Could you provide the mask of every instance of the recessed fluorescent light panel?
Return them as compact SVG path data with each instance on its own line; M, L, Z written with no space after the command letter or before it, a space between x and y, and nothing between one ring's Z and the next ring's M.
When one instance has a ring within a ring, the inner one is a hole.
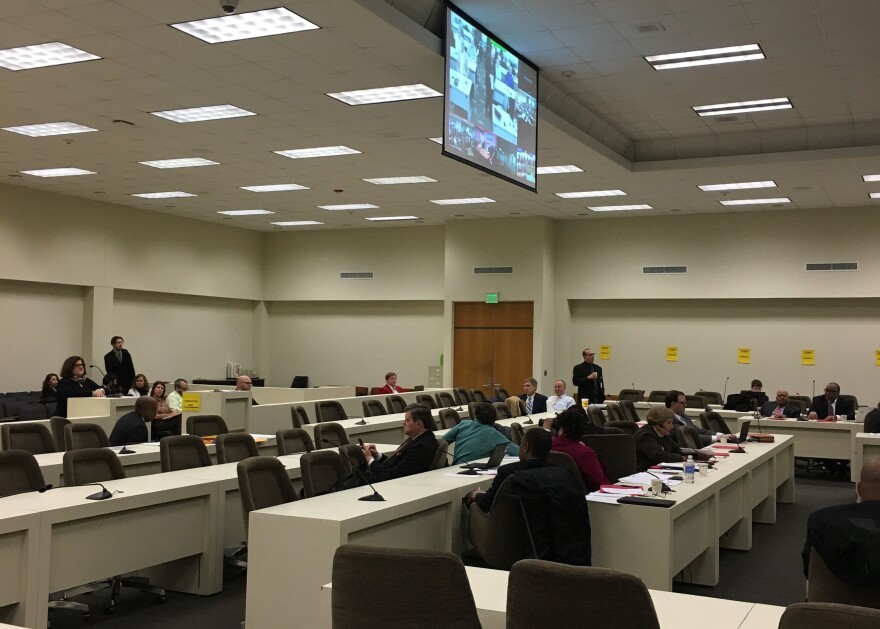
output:
M749 199L731 200L722 200L718 202L721 204L727 206L752 205L771 204L791 203L789 198L783 197L779 198Z
M311 188L296 184L272 184L270 185L242 186L241 189L253 192L277 192L284 191L307 190Z
M227 104L220 105L153 112L150 112L154 115L179 123L186 123L222 119L257 115L255 113Z
M263 215L274 214L274 212L266 210L260 209L255 209L251 210L246 210L224 211L217 212L224 215L233 216L240 216Z
M397 86L333 93L328 93L325 95L350 105L361 105L428 98L442 96L442 94L422 84Z
M648 210L653 209L652 206L645 204L636 204L634 205L599 206L588 206L589 209L595 212L629 211L640 210Z
M299 149L278 151L274 151L274 153L293 159L299 159L346 155L355 154L360 154L360 151L344 146L330 146L326 147L319 147L304 149Z
M744 45L693 51L649 56L643 58L657 70L682 68L762 59L766 57L758 44Z
M157 160L138 162L144 165L162 169L175 168L181 168L202 166L215 165L219 163L213 161L201 158L181 158L177 159Z
M272 222L271 224L284 227L287 226L301 226L318 225L322 225L322 222L305 220L307 221L294 221L276 222Z
M80 133L98 131L96 129L70 122L55 122L2 128L3 130L32 137L40 137Z
M420 217L414 216L388 216L384 217L375 217L367 218L364 220L373 221L402 221L417 220L421 220Z
M707 192L720 191L725 191L745 189L770 188L778 187L774 181L757 181L755 182L748 182L723 184L701 185L697 187L701 190Z
M20 171L21 173L40 177L56 177L71 176L97 174L95 172L77 168L53 168L51 169L40 169L36 170Z
M444 199L430 200L431 203L442 205L456 205L471 204L490 203L494 203L496 200L486 197L482 197L478 198L464 198Z
M344 204L317 206L321 209L336 211L354 210L371 209L379 209L379 206L365 203L359 204Z
M574 165L564 165L560 166L545 166L537 168L537 175L559 174L566 173L583 172L582 169Z
M789 98L775 98L767 99L699 106L692 107L692 109L702 117L745 113L763 111L786 109L790 109L793 107Z
M872 175L865 175L862 177L864 182L875 182L880 181L880 174L874 174Z
M621 190L601 190L597 191L585 191L561 193L555 193L558 197L566 199L576 198L595 197L620 196L626 196L625 192Z
M364 179L363 181L374 184L379 185L407 184L424 183L436 183L438 180L425 176L407 176L403 177L372 178Z
M869 194L869 195L871 199L880 199L880 192L873 192Z
M132 194L131 196L149 199L181 198L186 197L193 197L197 195L181 191L169 191L167 192L162 192L142 193Z
M318 26L283 7L182 23L170 24L174 28L211 44L318 29Z
M0 67L4 67L14 71L66 64L98 59L102 58L92 54L59 42L53 42L44 44L0 50Z

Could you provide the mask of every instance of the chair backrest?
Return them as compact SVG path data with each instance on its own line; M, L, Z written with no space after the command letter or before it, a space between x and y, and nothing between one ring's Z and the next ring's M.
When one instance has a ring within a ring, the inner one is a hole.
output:
M604 434L602 435L584 435L581 439L582 443L594 450L607 471L609 478L613 481L637 472L637 462L635 440L631 434Z
M346 475L350 470L340 454L334 450L315 450L315 451L303 454L300 460L304 496L307 498L327 493L334 484Z
M20 420L34 420L47 419L49 416L46 407L41 403L34 403L32 404L28 404L23 406L19 409L18 416Z
M286 455L300 453L309 452L315 449L313 441L308 432L301 428L288 429L276 431L276 439L279 455Z
M608 420L618 422L627 420L622 408L617 401L606 401L605 403Z
M644 390L634 389L621 389L618 395L618 401L627 400L635 402L643 401L644 397Z
M453 409L449 408L444 408L439 411L439 418L441 425L444 429L450 429L459 423L461 420L459 413Z
M783 613L779 622L778 629L802 629L806 627L811 627L819 629L878 629L880 625L880 611L864 607L831 603L821 603L809 602L789 605Z
M3 417L17 417L21 408L28 403L24 400L6 397L3 401L2 406L5 412L1 413Z
M295 501L296 494L284 466L277 458L269 456L257 456L240 461L237 466L238 483L242 504L246 529L249 521L249 512Z
M607 421L603 428L606 434L617 434L624 433L632 435L635 435L639 428L638 424L632 421L625 420L623 421Z
M665 399L667 392L666 390L654 390L649 393L647 401L652 403L659 402L665 402Z
M306 409L302 405L297 405L290 408L293 428L302 428L303 425L310 423Z
M434 398L428 394L417 394L415 397L417 403L422 404L426 406L431 409L436 409L437 405Z
M403 397L394 394L386 396L386 403L389 414L403 413L407 404Z
M344 409L339 401L331 400L323 400L315 403L315 410L316 420L318 423L325 422L330 422L344 420L348 418Z
M848 400L852 402L853 409L858 409L859 404L856 396L849 394L840 394L839 397L841 399ZM20 412L19 417L24 419L23 415Z
M802 399L789 397L789 403L798 406L800 414L804 414L809 406Z
M468 390L464 388L457 387L453 389L456 399L456 403L459 405L465 405L473 401Z
M444 439L437 439L437 445L438 447L433 461L431 465L430 470L440 469L449 465L448 451L449 445Z
M548 455L548 462L566 469L576 478L582 489L582 494L586 495L588 492L584 483L583 478L577 465L570 455L563 452L551 451Z
M355 386L355 396L364 396L368 395L369 388L364 386Z
M32 454L39 454L57 452L51 432L45 425L34 422L25 422L23 423L7 423L0 426L0 447L4 450L24 450Z
M72 422L68 418L57 416L52 416L50 419L50 427L55 445L57 451L66 451L66 445L64 431L64 427Z
M590 405L587 409L587 414L589 419L597 426L602 427L606 423L607 419L604 413L601 409L594 405Z
M108 448L86 448L68 451L64 453L62 462L65 486L74 486L92 483L101 483L112 480L125 478L125 473L122 465L116 453Z
M332 623L334 627L357 627L361 629L386 629L390 627L414 627L429 626L477 629L481 626L464 566L458 556L448 551L344 545L337 548L333 563L332 580ZM393 575L397 583L415 584L424 581L426 575L431 575L430 606L426 607L424 598L413 594L410 587L389 587L383 579L365 578L369 574ZM383 613L366 613L375 606L376 601L382 601Z
M38 463L32 453L19 449L4 449L0 454L0 497L12 495L25 492L38 490L45 486L45 481Z
M659 629L660 625L649 593L644 583L635 576L611 569L569 565L533 559L526 559L515 564L510 571L507 598L506 629L533 629L537 627L571 627L584 625L584 619L589 618L589 626L621 629ZM563 605L535 605L536 601L549 600L544 597L567 602Z
M872 587L861 587L845 583L836 577L830 570L815 548L811 548L807 584L807 600L813 603L834 603L874 608L880 608L880 585Z
M387 411L384 405L378 400L373 399L362 401L362 405L364 417L369 417L386 415Z
M186 433L202 437L207 436L214 436L227 433L229 432L224 419L218 415L194 415L187 418L186 423Z
M218 464L238 462L250 457L254 457L260 455L253 436L247 433L237 432L235 433L227 433L218 435L215 441L217 458Z
M498 419L508 419L513 417L507 405L503 402L493 402L492 405L495 408Z
M185 434L187 435L169 435L159 441L161 472L167 472L208 466L212 464L207 448L202 438L195 435Z
M675 426L675 431L678 441L682 447L690 448L697 450L703 447L701 441L699 433L695 427L691 426Z
M337 448L350 443L348 436L343 428L340 424L333 422L326 422L322 424L316 424L314 428L314 444L316 449L322 449L330 447Z
M65 425L64 430L65 449L67 451L85 448L94 448L109 447L109 440L103 428L97 424L76 422Z
M709 404L719 405L723 405L724 401L721 392L700 390L695 393L696 396L701 396L705 398Z
M347 444L340 447L338 450L348 468L349 472L355 469L362 469L366 464L366 460L363 451L359 445L355 444Z
M445 408L452 407L457 405L454 397L451 393L447 392L437 392L435 396L437 403L437 408Z
M502 402L508 398L509 394L506 389L497 386L494 390L495 397Z
M47 416L50 418L55 415L57 407L57 402L47 402L43 405L45 405Z
M474 402L488 402L488 399L482 390L477 388L473 389L470 389L469 393Z
M699 408L704 410L708 408L708 402L707 398L701 395L685 395L687 408Z
M629 400L620 400L619 405L622 410L626 420L635 422L637 423L641 421L639 417L633 401Z
M295 376L292 381L291 388L308 388L309 384L309 380L308 376Z
M812 404L812 399L807 396L796 395L789 396L789 400L799 400L804 403L806 409Z
M512 422L510 426L511 430L511 440L515 445L519 446L521 442L524 435L524 429L522 425L518 422Z
M714 411L700 413L700 422L702 427L717 433L719 432L725 434L733 434L720 414Z
M527 549L530 545L523 519L521 503L513 496L513 474L501 482L488 512L484 513L477 505L471 505L469 515L468 540L485 563L493 569L508 570L515 562L528 556Z

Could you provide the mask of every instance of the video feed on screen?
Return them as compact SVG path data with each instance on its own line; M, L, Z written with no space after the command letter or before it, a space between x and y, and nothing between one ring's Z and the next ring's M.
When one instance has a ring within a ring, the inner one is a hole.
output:
M509 180L534 191L536 187L536 170L538 73L535 67L516 54L465 15L450 5L447 14L445 117L443 153Z

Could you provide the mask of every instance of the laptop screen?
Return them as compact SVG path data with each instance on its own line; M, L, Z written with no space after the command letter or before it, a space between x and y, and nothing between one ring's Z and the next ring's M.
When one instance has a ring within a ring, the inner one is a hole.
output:
M741 426L741 432L738 439L740 443L744 443L746 440L749 432L751 421L749 420L743 422Z

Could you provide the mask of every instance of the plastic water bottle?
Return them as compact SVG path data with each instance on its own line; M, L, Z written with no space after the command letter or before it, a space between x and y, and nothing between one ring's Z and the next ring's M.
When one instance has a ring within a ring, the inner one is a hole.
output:
M694 459L692 455L688 455L687 460L684 465L684 475L685 483L694 483L695 471L695 464Z

